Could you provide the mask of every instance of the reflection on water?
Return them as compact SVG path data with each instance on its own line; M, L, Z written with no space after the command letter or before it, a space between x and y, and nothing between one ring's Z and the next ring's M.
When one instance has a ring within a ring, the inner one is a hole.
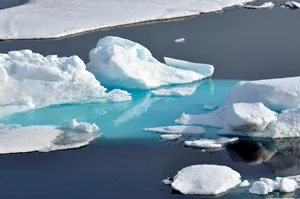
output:
M230 156L234 161L239 162L245 162L248 164L264 164L271 172L275 174L286 175L295 175L300 173L300 139L293 138L291 139L265 140L241 140L236 143L228 144L226 148Z
M28 3L30 1L28 0L0 0L0 9L3 9L17 6Z

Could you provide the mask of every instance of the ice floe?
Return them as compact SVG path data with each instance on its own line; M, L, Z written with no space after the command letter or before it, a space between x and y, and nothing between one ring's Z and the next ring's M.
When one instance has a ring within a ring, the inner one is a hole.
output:
M299 3L295 1L288 1L284 4L288 7L294 9L299 9L300 7L300 3Z
M202 134L206 132L204 128L197 126L187 126L181 125L183 126L169 126L161 127L145 128L144 131L155 132L162 133L179 134Z
M0 128L0 154L16 153L37 152L46 152L58 150L78 148L84 146L88 145L90 142L99 137L103 134L88 131L84 128L78 128L75 130L66 128L66 126L30 126L26 127L16 126L11 126L1 125ZM78 126L88 126L93 124L83 123L77 123Z
M172 188L184 194L190 194L211 195L217 195L227 191L230 189L235 187L241 183L241 177L239 173L226 166L212 165L194 165L182 169L182 170L178 171L177 175L173 178L173 183L171 184Z
M151 91L152 94L158 96L188 96L193 94L196 90L198 85L197 84L194 84L190 85L186 85L171 87L165 88L161 88L154 90Z
M87 65L87 69L95 75L97 79L99 79L103 85L120 88L141 89L150 89L172 84L180 84L189 83L200 80L206 77L205 71L202 73L198 72L194 72L194 70L187 70L175 68L161 63L154 58L149 50L143 46L135 42L125 39L111 36L107 36L99 40L96 47L90 51L89 57L90 61Z
M164 134L160 136L163 140L176 140L180 139L182 135L180 134Z
M168 1L170 0L145 0L141 1L99 0L62 0L58 1L48 0L35 0L21 6L0 10L0 39L18 39L41 38L55 38L96 29L148 21L166 19L196 15L200 13L216 12L221 10L226 7L230 7L242 3L251 1L249 0L228 0L224 1L210 0L197 1L191 0L184 1L178 0Z
M274 3L270 2L266 2L261 5L256 5L258 6L254 5L243 5L244 8L251 9L269 9L274 7L275 6Z
M172 42L177 43L185 43L185 38L179 38L177 39L176 39Z
M187 70L193 71L197 73L201 74L206 77L210 77L214 73L214 69L213 65L200 63L194 63L182 60L174 59L175 58L164 57L164 62L165 60L166 65L171 66L175 68Z
M294 179L284 178L276 178L276 180L274 180L266 178L260 178L260 180L253 183L253 184L249 190L250 193L260 195L266 195L273 192L274 191L279 191L283 193L294 192L298 187L297 183Z
M50 55L45 57L29 50L23 50L19 51L12 51L7 54L0 54L0 93L6 93L0 96L0 116L12 113L26 110L34 108L39 108L55 104L72 103L81 103L95 101L122 101L131 100L131 96L128 92L119 90L114 90L109 93L106 92L106 88L100 85L93 74L87 71L84 63L78 56L64 57L58 57L55 55Z
M217 148L221 148L225 145L229 143L232 143L238 141L238 138L221 138L217 139L202 139L190 141L185 141L184 144L186 146L192 147L205 148L210 149Z
M242 181L239 185L239 187L246 187L250 186L250 184L248 180L246 180Z

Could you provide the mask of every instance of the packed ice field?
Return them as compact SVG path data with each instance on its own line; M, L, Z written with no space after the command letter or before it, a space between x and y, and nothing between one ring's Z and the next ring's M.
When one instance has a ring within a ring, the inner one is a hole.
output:
M44 110L50 107L70 105L76 105L75 108L89 104L108 108L101 109L97 114L105 115L109 112L116 112L126 103L133 103L129 110L118 116L114 123L115 127L141 117L155 103L163 101L166 108L175 109L169 105L173 100L191 97L200 89L205 87L207 96L214 92L213 80L214 66L208 63L196 63L164 56L164 63L157 60L146 47L133 41L118 37L108 36L100 39L94 48L90 50L88 63L84 63L79 56L61 57L54 55L43 56L28 49L0 54L0 126L0 154L35 152L45 152L83 147L100 137L109 137L111 132L102 131L102 126L97 123L90 123L81 118L74 117L62 124L48 124L46 116L41 124L30 125L30 122L13 123L32 111ZM227 144L237 142L241 137L275 139L300 137L300 77L286 77L286 78L249 81L235 81L229 86L230 90L221 96L221 100L217 101L206 99L206 103L183 112L164 124L155 126L159 121L150 124L137 121L137 126L145 135L149 132L160 136L160 139L170 142L182 140L185 146L205 150L223 149ZM226 7L237 5L250 9L270 9L276 5L270 1L260 5L248 4L248 0L223 1L223 2L207 0L203 1L146 1L142 4L135 1L100 1L105 5L100 13L96 8L95 1L86 1L82 6L82 1L76 0L71 4L66 1L37 0L11 9L0 10L1 18L0 27L0 39L56 38L82 32L103 28L139 22L188 16L219 11ZM241 189L248 186L250 194L265 195L277 191L284 193L293 192L300 187L300 176L277 177L273 179L261 178L257 181L249 181L229 167L218 165L192 165L181 170L173 177L166 177L162 182L183 194L218 195L234 188ZM300 4L294 1L288 1L282 6L295 9L300 8ZM179 45L186 41L183 37L173 41ZM211 128L217 133L217 137L210 136ZM145 120L154 120L164 116L153 116ZM69 15L76 24L69 23ZM141 100L139 93L147 93ZM111 12L119 14L112 18ZM40 28L32 30L32 25ZM33 14L32 10L40 10ZM147 9L140 9L146 5ZM109 127L112 132L114 127Z

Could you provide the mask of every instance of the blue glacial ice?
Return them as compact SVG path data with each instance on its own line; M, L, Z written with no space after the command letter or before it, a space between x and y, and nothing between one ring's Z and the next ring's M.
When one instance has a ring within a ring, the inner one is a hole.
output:
M89 57L90 61L87 65L87 70L93 73L96 77L103 85L114 88L139 89L150 89L173 84L183 84L198 81L212 75L213 67L211 66L207 69L207 65L195 64L177 61L176 67L171 66L161 63L153 57L150 51L145 47L135 42L125 39L117 37L108 36L99 40L96 47L90 51Z

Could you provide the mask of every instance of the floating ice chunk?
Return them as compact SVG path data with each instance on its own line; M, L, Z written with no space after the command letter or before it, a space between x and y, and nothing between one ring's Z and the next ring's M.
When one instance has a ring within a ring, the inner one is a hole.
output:
M201 134L205 133L205 129L201 128L203 127L195 126L164 126L166 127L161 127L145 128L144 131L156 132L161 133L179 134Z
M188 125L200 125L217 127L221 128L225 127L226 124L225 124L224 120L218 117L218 112L220 112L220 110L218 108L216 111L210 112L206 114L193 115L182 113L180 117L181 118L176 119L175 122L175 123L179 124Z
M166 65L174 67L179 69L190 70L203 75L203 76L208 77L212 76L213 72L214 72L214 68L213 66L209 64L197 63L187 62L189 61L180 60L172 58L164 57L164 62L165 60Z
M280 181L279 186L279 191L284 193L293 192L297 189L297 182L295 180L286 178L282 178Z
M197 87L197 85L193 84L194 85L189 85L179 86L167 88L161 88L156 90L152 90L151 92L153 95L160 96L187 96L191 95L196 91Z
M267 184L261 181L258 181L254 182L252 186L249 190L250 193L260 195L267 195L269 193L268 190L269 189Z
M227 191L232 188L238 185L241 181L241 177L239 173L226 166L212 165L193 165L180 170L174 178L172 185L172 188L184 194L189 194L212 195L217 195Z
M185 43L185 38L179 38L177 39L176 39L172 42L177 43Z
M190 141L186 141L184 142L185 146L193 147L206 148L210 149L211 148L221 148L225 145L229 143L235 142L239 139L237 138L221 138L217 139L202 139Z
M81 131L89 133L94 133L98 131L99 131L99 127L94 123L93 124L87 123L79 123L75 120L77 119L71 119L73 120L69 121L68 126L67 124L66 128L74 131Z
M0 54L0 80L1 78L0 91L1 95L0 100L0 116L14 112L27 110L33 108L39 108L55 104L70 103L80 103L94 101L121 101L130 100L131 96L124 90L120 95L120 91L111 91L110 93L106 93L106 89L97 81L94 75L86 70L83 61L77 56L59 58L55 55L45 57L29 50L22 50L20 51L12 51L7 54Z
M67 130L63 127L59 126L38 126L18 127L8 128L4 126L0 126L0 154L17 153L22 153L38 151L39 152L46 152L58 150L77 148L87 145L92 141L99 137L103 135L98 133L75 132L71 130Z
M176 140L180 139L182 135L180 134L164 134L160 136L162 139L167 140Z
M201 13L206 13L220 11L224 8L233 6L244 2L248 2L251 0L227 0L222 2L214 0L191 1L173 0L155 0L131 1L109 0L71 0L73 1L65 0L54 1L52 0L36 0L24 5L12 8L0 10L0 39L55 38L96 29L101 28L105 28L134 23L157 20L197 15ZM39 27L37 30L31 27Z
M202 109L207 110L213 110L217 108L217 106L211 105L204 105L203 104Z
M162 181L163 184L167 185L171 185L173 181L172 182L172 178L169 177L163 180Z
M285 5L290 8L292 8L296 9L300 8L300 3L299 3L295 1L287 1Z
M239 187L246 187L250 186L250 184L248 180L246 180L242 181L239 185Z
M251 81L243 81L238 83L230 92L227 98L229 103L236 103L240 102L249 103L254 103L261 102L267 107L272 110L282 110L294 108L298 107L300 104L300 77L288 77L290 78L269 79L265 80Z
M236 103L232 104L228 104L226 110L225 116L224 118L224 122L233 129L236 130L259 131L263 131L269 123L277 120L277 113L272 111L266 107L261 103Z
M96 48L92 49L89 55L90 61L87 65L87 69L93 73L104 85L108 85L112 87L146 89L150 89L166 85L189 83L203 79L205 76L190 70L186 70L174 68L161 63L155 59L147 48L139 44L129 40L117 37L108 36L103 38L98 41Z
M263 4L258 6L252 5L245 5L242 7L249 9L270 9L274 7L275 5L271 2L267 2L263 3Z

